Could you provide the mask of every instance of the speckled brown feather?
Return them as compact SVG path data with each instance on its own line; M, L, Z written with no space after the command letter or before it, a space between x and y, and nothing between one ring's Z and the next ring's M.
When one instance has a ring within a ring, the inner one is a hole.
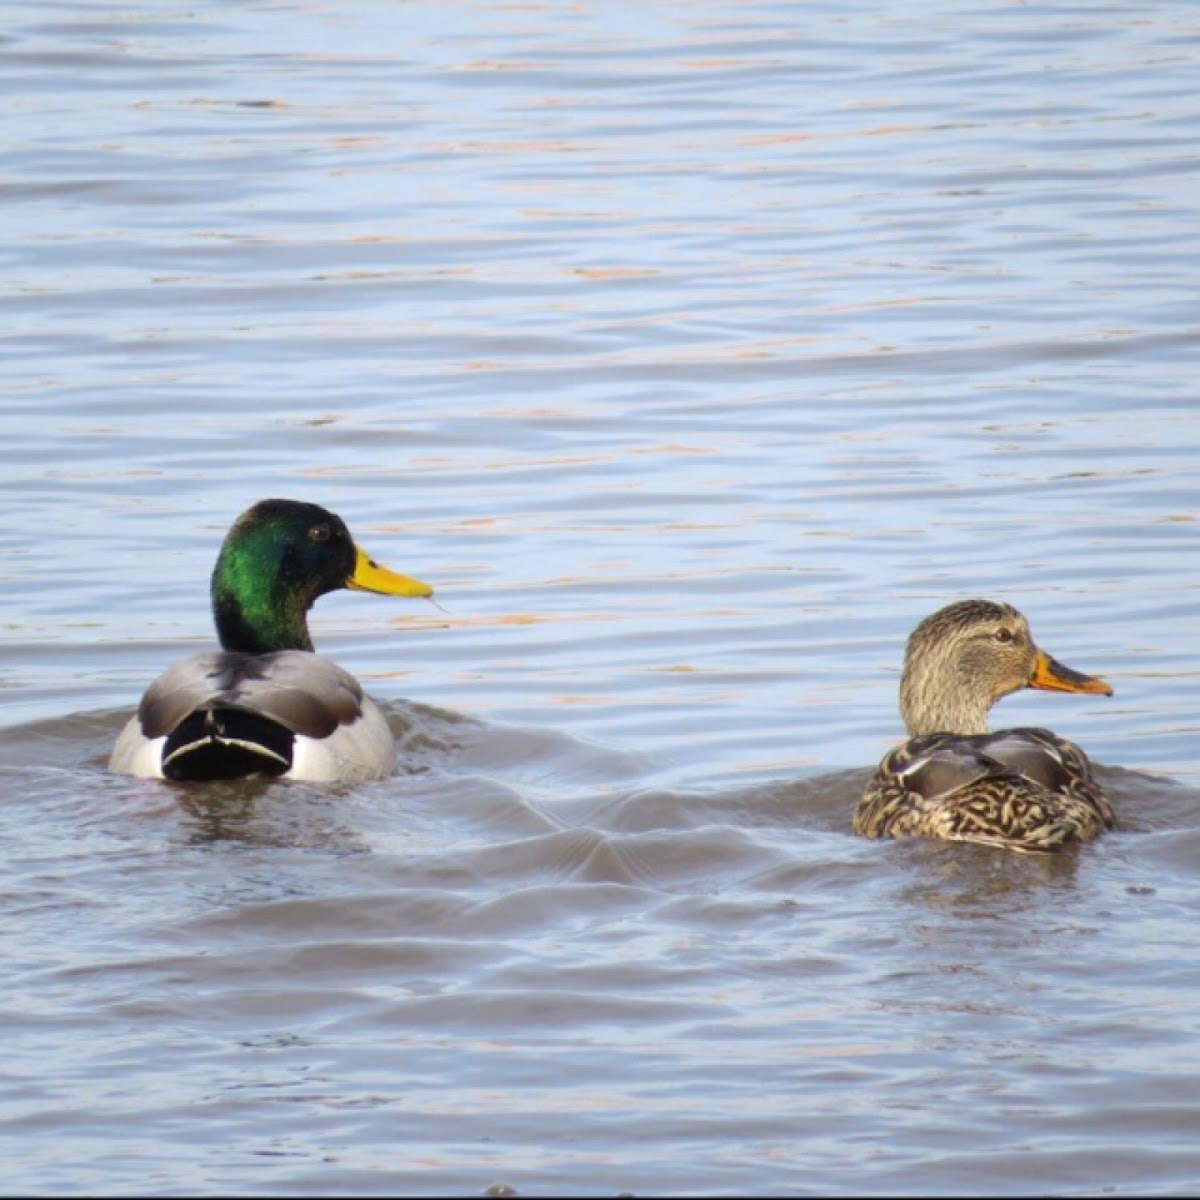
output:
M917 836L980 843L1031 852L1053 851L1069 843L1092 839L1115 824L1111 808L1093 777L1087 757L1080 748L1044 729L1026 728L981 735L935 734L909 740L886 755L862 798L853 820L854 832L872 838Z

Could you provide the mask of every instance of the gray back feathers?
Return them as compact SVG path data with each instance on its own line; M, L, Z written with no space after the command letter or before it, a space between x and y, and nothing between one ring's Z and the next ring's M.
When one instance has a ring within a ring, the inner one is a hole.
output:
M261 713L296 733L311 738L326 738L341 726L354 723L362 713L363 691L355 678L330 660L311 652L291 650L262 655L220 651L199 653L171 666L147 689L137 713L143 734L152 739L169 734L183 719L199 708L230 707Z

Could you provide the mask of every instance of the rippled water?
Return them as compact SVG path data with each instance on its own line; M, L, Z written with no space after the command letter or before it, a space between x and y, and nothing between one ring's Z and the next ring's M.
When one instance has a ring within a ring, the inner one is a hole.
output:
M1166 1193L1200 1189L1200 868L1197 194L1200 33L1193 4L656 4L104 3L16 0L3 28L0 492L7 504L0 614L0 898L4 1185L19 1193L522 1193ZM183 788L107 775L107 750L147 682L173 658L212 642L206 583L220 537L238 511L273 494L331 506L379 560L432 581L445 608L339 593L314 610L314 639L379 697L404 747L395 778L350 790L279 784ZM867 772L901 732L894 699L905 636L933 607L975 594L1017 603L1050 653L1114 683L1113 699L1022 693L996 710L1005 724L1052 724L1100 761L1122 828L1080 851L1042 862L979 848L853 839L848 820Z

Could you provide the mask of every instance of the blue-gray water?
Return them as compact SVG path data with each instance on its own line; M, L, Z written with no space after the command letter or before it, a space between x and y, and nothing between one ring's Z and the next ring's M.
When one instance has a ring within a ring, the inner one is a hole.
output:
M14 0L1 29L0 492L6 507L0 599L0 1139L7 1191L67 1194L568 1193L1167 1193L1200 1189L1200 596L1198 581L1200 32L1194 4L727 3L554 5ZM443 607L339 593L313 610L317 646L356 673L387 710L404 748L395 778L350 790L281 785L185 789L107 775L106 752L147 682L175 657L212 643L206 582L221 535L244 506L273 494L317 501L340 513L373 556L435 584ZM1001 702L997 723L1052 725L1101 762L1121 830L1048 863L969 847L856 840L847 827L863 778L901 731L894 701L904 640L918 618L972 594L1015 602L1051 654L1114 683L1112 699L1024 693Z

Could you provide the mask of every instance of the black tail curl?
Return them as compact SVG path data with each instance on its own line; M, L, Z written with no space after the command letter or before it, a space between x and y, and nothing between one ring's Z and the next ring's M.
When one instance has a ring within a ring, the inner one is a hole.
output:
M291 730L257 713L235 708L206 708L193 711L169 734L163 750L162 765L164 777L176 781L208 781L237 779L255 775L280 776L292 767L295 736Z

